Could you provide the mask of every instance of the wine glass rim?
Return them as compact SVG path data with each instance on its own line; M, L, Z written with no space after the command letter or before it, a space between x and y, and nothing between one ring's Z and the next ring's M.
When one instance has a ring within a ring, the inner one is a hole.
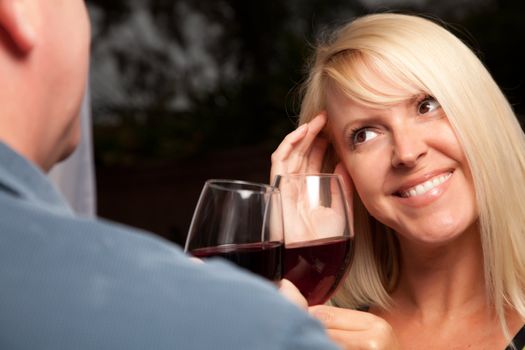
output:
M223 190L232 191L240 190L237 188L228 186L231 185L236 185L240 186L242 190L264 193L273 192L280 192L277 188L268 184L259 183L247 181L230 179L209 179L206 181L206 185Z

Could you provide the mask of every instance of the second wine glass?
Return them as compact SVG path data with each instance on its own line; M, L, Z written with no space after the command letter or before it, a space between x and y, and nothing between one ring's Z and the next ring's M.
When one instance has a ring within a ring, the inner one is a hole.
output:
M280 190L282 199L283 211L285 245L283 261L283 277L289 280L299 289L310 305L323 304L332 296L345 276L349 268L353 254L353 241L352 220L345 197L341 178L334 174L286 174L276 176L274 186Z
M280 191L268 185L234 180L225 180L213 179L206 182L199 198L190 226L185 246L185 251L199 258L221 257L230 261L247 270L273 281L281 279L282 264L283 227Z

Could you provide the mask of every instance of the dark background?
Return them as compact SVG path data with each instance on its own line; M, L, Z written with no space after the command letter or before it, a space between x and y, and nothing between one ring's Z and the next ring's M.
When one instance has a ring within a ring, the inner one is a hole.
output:
M276 0L256 1L230 0L87 0L92 22L92 46L91 87L97 183L98 212L100 216L152 231L172 241L183 243L202 184L209 178L232 178L268 183L270 155L285 134L294 128L298 102L295 89L304 76L304 67L317 33L361 14L394 10L436 16L448 22L456 34L475 50L488 67L519 115L524 115L525 78L523 46L525 42L525 7L522 0L420 0L406 1Z

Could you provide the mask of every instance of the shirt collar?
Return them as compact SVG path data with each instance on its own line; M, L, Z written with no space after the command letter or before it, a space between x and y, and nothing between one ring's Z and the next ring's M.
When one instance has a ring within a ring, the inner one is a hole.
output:
M44 209L58 214L69 215L74 215L72 210L64 199L53 186L43 171L2 142L0 140L0 192L7 192L11 195L30 202Z

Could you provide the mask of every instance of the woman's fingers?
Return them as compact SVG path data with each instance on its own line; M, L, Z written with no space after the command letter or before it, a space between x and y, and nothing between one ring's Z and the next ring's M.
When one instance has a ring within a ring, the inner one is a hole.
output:
M323 113L317 116L310 122L302 125L294 131L286 136L272 155L271 183L277 174L305 172L308 165L310 152L314 143L319 133L326 124L326 115Z
M285 163L293 152L295 146L300 140L304 138L308 131L308 124L303 124L295 130L286 136L277 148L273 153L271 157L272 164L270 184L273 180L275 175L286 172L286 163Z
M328 145L328 141L323 137L318 137L313 141L307 161L306 170L307 173L317 173L321 172L322 168L323 160L325 156Z
M205 262L201 259L196 257L191 256L189 257L190 261L191 261L198 264L202 264Z
M323 129L326 124L327 118L324 112L318 115L308 123L308 130L304 138L297 145L297 153L301 154L305 156L309 154L312 143L316 138L321 130Z
M289 300L304 310L307 310L308 304L304 297L293 283L286 279L284 279L279 282L279 291Z

